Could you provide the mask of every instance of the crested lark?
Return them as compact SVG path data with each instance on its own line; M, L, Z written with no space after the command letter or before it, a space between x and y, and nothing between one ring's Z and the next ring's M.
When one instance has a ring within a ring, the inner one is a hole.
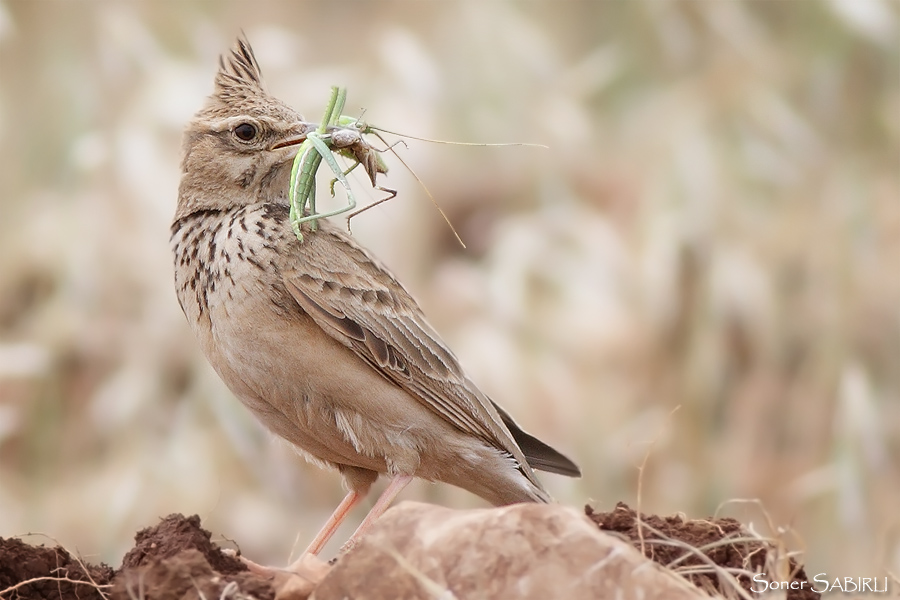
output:
M402 285L345 232L323 220L315 232L305 226L302 244L291 230L287 195L292 159L310 127L299 114L264 91L259 68L248 43L240 38L228 56L221 59L213 95L186 128L178 204L172 227L176 291L181 306L208 360L236 396L273 432L286 439L313 462L338 469L349 492L306 551L317 554L352 507L361 501L380 473L393 479L348 544L357 540L413 477L449 483L467 490L496 505L551 500L531 469L579 476L577 465L517 426L510 416L472 383Z

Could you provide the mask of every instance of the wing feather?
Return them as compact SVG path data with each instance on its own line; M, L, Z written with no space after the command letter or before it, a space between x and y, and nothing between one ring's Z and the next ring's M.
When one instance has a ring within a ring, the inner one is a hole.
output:
M526 477L542 490L524 455L492 402L468 380L455 357L428 323L415 301L384 267L331 224L321 224L318 231L305 237L293 259L297 263L283 266L282 275L285 287L301 307L327 333L352 350L387 379L406 391L463 432L480 438L515 458ZM337 243L342 251L334 251Z

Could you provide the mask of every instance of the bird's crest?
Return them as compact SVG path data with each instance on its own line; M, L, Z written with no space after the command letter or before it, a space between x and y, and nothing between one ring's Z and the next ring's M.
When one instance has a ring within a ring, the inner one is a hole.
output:
M206 107L197 116L224 116L235 111L243 112L265 106L275 102L265 91L261 71L249 42L242 34L237 40L229 53L220 57L220 67L215 79L214 93L209 97Z
M220 58L220 67L215 80L217 94L229 94L241 89L249 87L258 90L263 88L261 71L253 52L252 48L246 38L242 34L236 41L229 54Z

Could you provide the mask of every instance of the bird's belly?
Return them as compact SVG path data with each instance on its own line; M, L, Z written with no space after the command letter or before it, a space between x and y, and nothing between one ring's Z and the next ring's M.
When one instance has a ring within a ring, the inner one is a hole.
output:
M312 458L335 465L349 465L383 473L415 474L418 470L422 448L449 426L399 387L384 378L350 350L330 337L299 309L289 317L275 312L273 305L259 295L244 294L232 290L231 302L220 304L211 301L209 306L210 328L201 344L210 362L232 391L270 430L287 440Z

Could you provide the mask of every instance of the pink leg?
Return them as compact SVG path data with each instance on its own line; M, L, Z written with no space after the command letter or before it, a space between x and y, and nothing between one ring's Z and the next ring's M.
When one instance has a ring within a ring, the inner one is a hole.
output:
M305 552L310 554L317 555L327 543L351 510L355 506L364 498L368 490L361 491L350 490L320 530L308 547Z
M393 501L400 492L412 481L413 477L406 475L399 475L394 477L389 485L384 491L352 536L341 548L341 553L345 552L354 547L373 524L390 506Z
M365 497L368 491L368 486L361 490L350 490L317 534L304 553L293 563L285 569L263 566L243 557L239 558L250 571L258 575L268 577L276 577L284 573L304 573L309 571L308 554L317 555L327 543L351 510L356 505Z

